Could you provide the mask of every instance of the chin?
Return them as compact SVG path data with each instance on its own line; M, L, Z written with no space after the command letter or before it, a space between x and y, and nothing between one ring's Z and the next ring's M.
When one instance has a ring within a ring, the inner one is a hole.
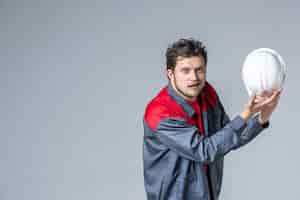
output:
M200 91L196 92L192 92L187 95L191 97L193 98L197 97L200 93Z

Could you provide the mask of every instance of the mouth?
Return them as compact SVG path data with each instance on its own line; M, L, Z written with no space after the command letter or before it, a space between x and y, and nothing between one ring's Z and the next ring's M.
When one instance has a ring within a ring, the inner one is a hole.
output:
M199 83L195 83L195 84L188 85L189 88L197 88L201 85L200 81Z

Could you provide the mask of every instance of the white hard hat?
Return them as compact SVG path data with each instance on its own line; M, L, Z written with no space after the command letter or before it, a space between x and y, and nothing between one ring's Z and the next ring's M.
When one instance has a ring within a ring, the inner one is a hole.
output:
M250 96L254 94L262 94L263 91L269 91L273 89L282 89L286 76L287 71L285 62L279 54L275 51L271 49L267 48L259 48L249 53L246 58L243 64L242 74L242 78L246 87L247 91Z

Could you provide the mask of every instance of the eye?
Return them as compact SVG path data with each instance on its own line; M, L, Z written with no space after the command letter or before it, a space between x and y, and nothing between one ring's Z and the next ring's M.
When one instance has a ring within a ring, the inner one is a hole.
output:
M184 74L188 74L189 73L189 69L188 68L184 68L181 70Z
M199 68L195 71L198 73L205 73L205 69L203 68Z

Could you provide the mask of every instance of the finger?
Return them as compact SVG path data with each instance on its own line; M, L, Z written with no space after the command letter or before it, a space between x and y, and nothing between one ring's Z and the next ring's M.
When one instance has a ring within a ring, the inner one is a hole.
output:
M262 101L258 99L255 99L254 102L256 104Z
M265 90L264 92L263 90L262 96L265 97L270 97L272 95L272 91Z
M251 95L249 102L249 106L253 106L254 102L255 104L256 94L252 94L254 95Z
M278 103L281 96L281 91L279 91L279 93L275 98L275 100L274 100L276 104Z
M260 96L256 96L255 102L256 100L256 102L263 101L267 98L266 97Z
M279 96L281 94L283 89L281 88L276 88L278 89L273 89L273 92L278 93L279 93Z
M246 105L246 107L248 107L249 109L253 109L252 108L255 104L255 96L257 95L253 94L252 94L249 99Z
M263 99L267 97L260 95L256 95L257 100L258 99Z
M277 99L280 94L280 92L278 91L274 91L276 92L273 92L272 96L266 99L263 103L263 105L269 104L273 102Z
M275 88L271 90L274 92L278 91L281 92L283 91L283 88Z
M281 94L281 90L277 90L276 93L276 97L274 98L279 98Z
M281 93L279 90L278 92L272 101L271 104L277 104L279 101L281 94Z
M280 98L281 96L281 91L279 91L277 96L276 97L277 102Z

